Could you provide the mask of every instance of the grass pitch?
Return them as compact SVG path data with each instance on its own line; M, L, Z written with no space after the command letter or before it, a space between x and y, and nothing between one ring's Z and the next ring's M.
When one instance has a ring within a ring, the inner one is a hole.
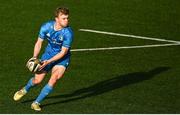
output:
M114 47L157 44L165 44L165 42L128 38L124 37L84 32L80 32L79 29L84 28L120 33L160 38L179 41L179 35L180 25L179 21L180 15L179 13L180 9L178 0L145 0L113 0L109 1L105 0L88 0L90 1L80 0L76 1L74 0L64 1L66 0L41 1L33 0L29 1L21 0L11 0L7 1L2 1L0 7L0 29L0 49L1 55L0 60L1 64L0 69L0 113L37 113L29 108L31 103L37 96L42 88L47 82L50 76L46 77L42 84L33 89L19 102L13 102L13 94L20 88L24 86L29 79L31 75L25 67L25 63L32 55L33 49L39 30L41 24L49 20L53 19L53 12L56 7L60 5L69 7L70 11L70 24L74 30L75 36L72 49L85 48ZM180 73L180 46L170 46L166 47L159 47L115 50L72 52L71 63L64 77L58 83L51 94L42 102L42 111L38 113L56 113L62 114L71 113L180 113L179 105Z

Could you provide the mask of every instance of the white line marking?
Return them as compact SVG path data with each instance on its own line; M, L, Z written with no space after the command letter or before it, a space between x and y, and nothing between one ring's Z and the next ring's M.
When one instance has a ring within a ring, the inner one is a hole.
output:
M111 35L119 36L126 37L136 38L143 39L152 40L156 41L160 41L172 43L180 44L180 41L169 40L156 38L148 37L139 36L133 35L123 34L110 32L100 31L88 29L79 29L79 31L89 32L96 33L104 34Z
M80 49L73 49L70 51L75 52L90 51L94 51L107 50L123 49L128 49L143 48L158 47L173 46L175 46L180 45L180 44L157 44L153 45L149 45L135 46L129 46L115 47L100 48L94 48Z

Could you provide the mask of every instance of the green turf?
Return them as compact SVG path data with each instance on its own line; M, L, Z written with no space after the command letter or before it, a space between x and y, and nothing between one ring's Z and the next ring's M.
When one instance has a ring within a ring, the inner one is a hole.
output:
M37 96L42 88L48 81L50 74L46 77L42 84L31 90L26 97L19 102L14 102L12 98L15 92L25 84L29 79L31 75L25 67L26 62L32 55L34 44L37 38L38 32L41 24L53 18L53 12L56 7L60 5L69 7L71 13L70 17L71 25L74 31L75 35L72 49L83 48L109 47L130 46L141 45L164 44L169 42L163 42L131 38L98 34L94 33L80 32L78 29L85 28L118 33L129 34L173 40L179 41L180 20L180 9L178 0L113 0L109 1L105 0L65 0L42 1L32 0L28 1L22 0L9 0L7 1L1 1L0 8L0 40L1 38L0 47L1 56L0 59L1 64L0 69L0 113L38 113L30 109L31 103ZM170 46L168 47L147 48L133 49L128 49L101 51L72 52L71 64L63 79L60 80L54 90L42 103L43 110L39 113L123 113L180 113L179 85L180 79L180 59L179 46Z

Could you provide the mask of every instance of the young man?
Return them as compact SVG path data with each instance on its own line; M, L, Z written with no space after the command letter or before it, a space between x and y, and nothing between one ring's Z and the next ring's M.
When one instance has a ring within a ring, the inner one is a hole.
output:
M15 93L13 98L16 101L20 100L23 96L27 94L32 87L40 83L44 78L47 73L51 70L51 76L48 83L47 83L41 91L39 95L36 99L31 105L31 108L37 111L41 110L40 106L40 102L50 93L57 82L63 75L65 71L69 64L70 58L70 49L73 38L73 33L72 29L68 26L69 16L69 11L68 9L63 7L64 8L57 8L55 12L55 20L51 21L48 22L42 25L40 30L38 39L36 43L35 44L33 57L29 60L36 58L38 58L39 53L41 49L42 44L44 40L48 40L48 44L41 58L42 63L43 63L39 69L40 73L36 73L34 77L30 79L26 85L20 90Z

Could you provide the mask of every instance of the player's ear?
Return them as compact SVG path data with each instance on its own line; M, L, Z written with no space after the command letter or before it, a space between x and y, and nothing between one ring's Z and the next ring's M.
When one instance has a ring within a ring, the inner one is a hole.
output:
M55 21L59 20L57 19L59 18L55 17Z

